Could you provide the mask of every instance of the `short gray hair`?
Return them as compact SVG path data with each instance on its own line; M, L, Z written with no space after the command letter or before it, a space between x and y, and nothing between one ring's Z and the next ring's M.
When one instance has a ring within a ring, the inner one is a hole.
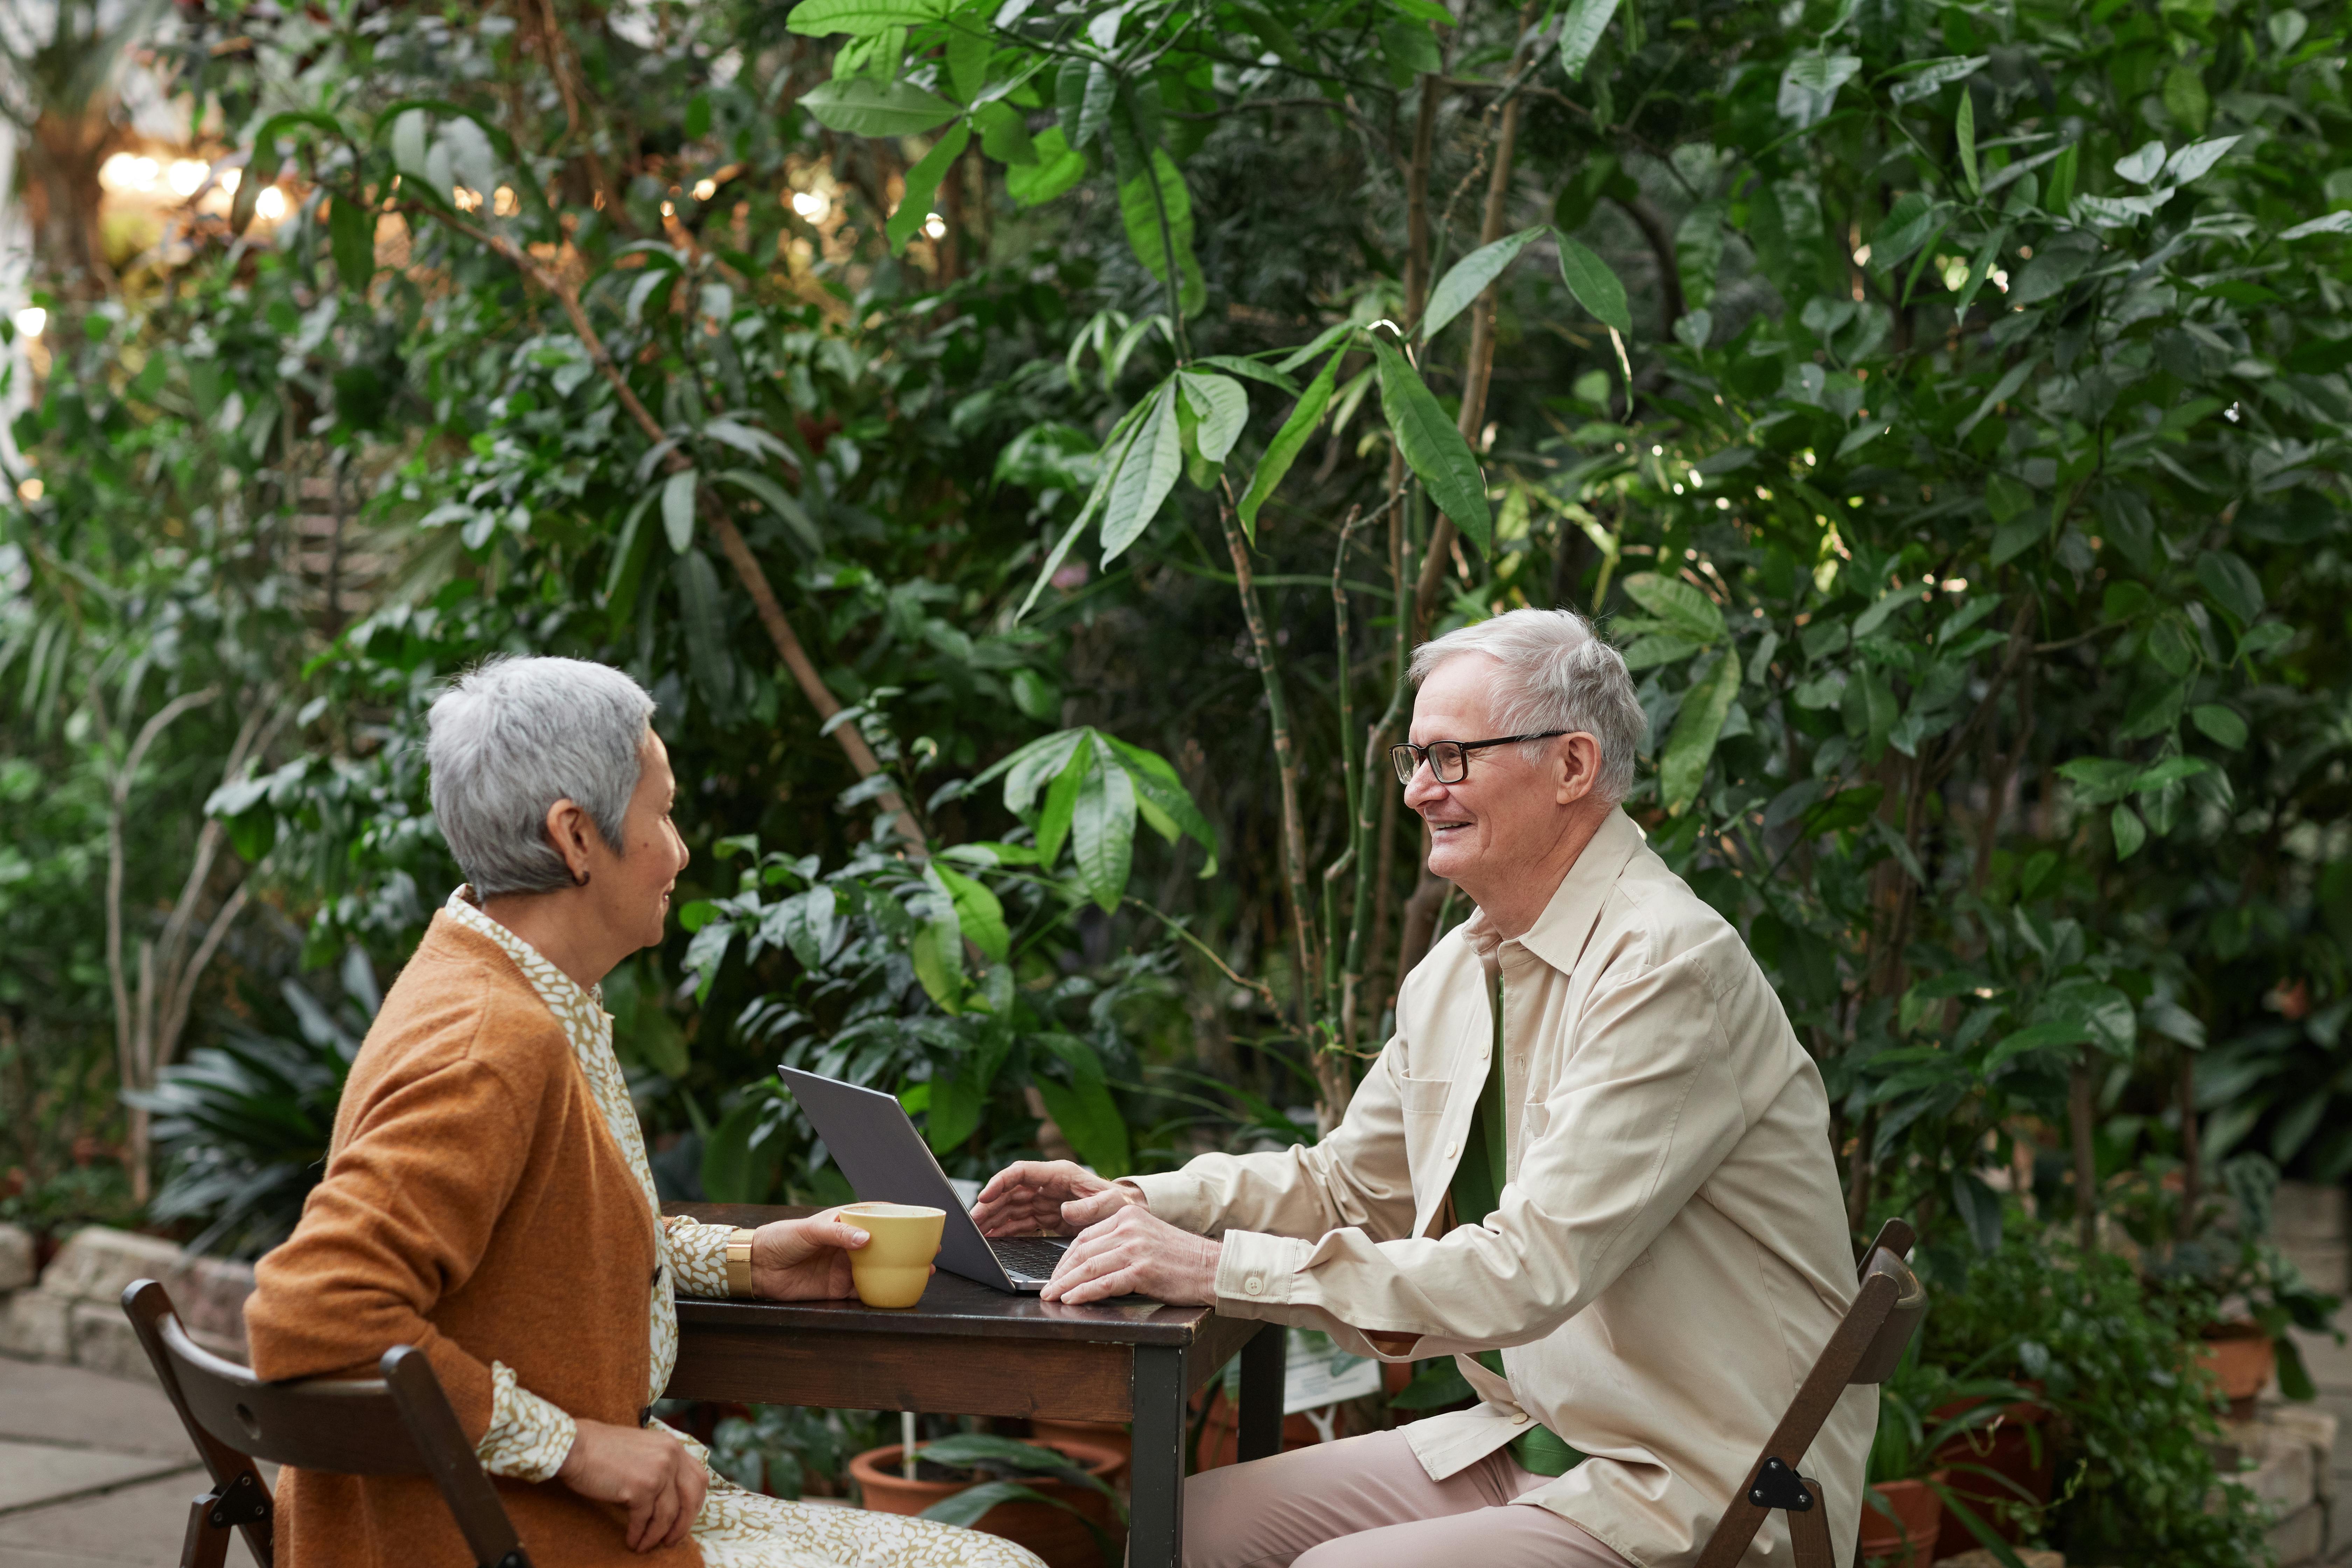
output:
M1621 803L1633 787L1637 755L1649 728L1622 655L1573 611L1522 608L1467 626L1416 647L1409 676L1417 687L1446 661L1465 654L1485 654L1501 664L1495 705L1497 722L1507 734L1556 731L1591 732L1598 742L1601 760L1598 793L1610 805Z
M562 658L500 656L460 677L434 703L427 716L431 803L445 838L478 897L542 891L572 884L567 863L547 837L546 816L556 802L568 798L583 809L608 847L625 852L625 819L641 772L641 749L656 703L635 679L608 666Z

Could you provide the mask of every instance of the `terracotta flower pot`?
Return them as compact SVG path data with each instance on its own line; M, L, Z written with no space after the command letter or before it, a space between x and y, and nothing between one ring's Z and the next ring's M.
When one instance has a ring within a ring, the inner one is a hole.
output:
M1926 1480L1910 1479L1882 1483L1870 1489L1894 1514L1893 1518L1866 1499L1862 1511L1858 1564L1875 1561L1891 1568L1929 1568L1934 1559L1942 1505L1929 1482L1942 1482L1946 1476L1939 1470Z
M1933 1454L1934 1462L1948 1468L1948 1489L1982 1521L1989 1523L2003 1541L2014 1544L2021 1533L2022 1521L2009 1515L2027 1500L2043 1506L2050 1500L2054 1477L2053 1441L2044 1427L2050 1413L2044 1406L2023 1401L2009 1404L1992 1422L1945 1442ZM1977 1539L1946 1502L1939 1510L1937 1557L1945 1559L1977 1548ZM1981 1401L1963 1399L1931 1410L1929 1421L1937 1424L1965 1413Z
M986 1511L971 1528L1014 1542L1036 1553L1051 1568L1116 1568L1125 1536L1109 1498L1091 1488L1043 1476L1023 1480L1040 1494L1068 1504L1108 1534L1114 1556L1104 1563L1094 1535L1070 1512L1045 1503L1022 1500L1001 1503ZM860 1488L866 1510L914 1516L978 1482L908 1479L900 1471L901 1446L892 1445L865 1451L851 1459L850 1473ZM1059 1439L1046 1445L1108 1485L1127 1458L1114 1449L1097 1444Z
M2276 1347L2263 1328L2248 1321L2210 1325L2203 1331L2197 1362L2212 1374L2223 1398L2230 1402L2231 1417L2241 1420L2252 1418L2257 1396L2269 1383L2275 1371Z
M1061 1450L1073 1445L1114 1450L1122 1459L1118 1470L1107 1478L1115 1488L1124 1488L1132 1450L1131 1433L1123 1423L1062 1420L1031 1417L1029 1441L1037 1446Z
M1207 1398L1198 1450L1197 1471L1226 1467L1238 1461L1238 1415L1235 1405L1223 1398L1221 1386L1213 1385ZM1304 1414L1285 1416L1281 1449L1285 1451L1316 1446L1320 1436Z

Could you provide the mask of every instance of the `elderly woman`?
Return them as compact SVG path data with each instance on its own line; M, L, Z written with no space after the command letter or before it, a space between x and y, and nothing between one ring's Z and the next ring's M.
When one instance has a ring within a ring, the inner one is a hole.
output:
M255 1369L264 1376L368 1375L387 1347L413 1343L427 1354L535 1562L567 1565L654 1561L725 1568L831 1568L832 1564L1033 1568L1037 1560L1004 1541L927 1521L775 1500L714 1476L703 1447L650 1417L677 1353L673 1293L812 1300L852 1293L846 1253L866 1238L824 1215L741 1231L663 1216L597 985L618 962L661 939L671 889L688 856L669 816L677 788L646 693L616 669L562 658L494 660L455 684L432 708L428 750L434 812L468 883L454 891L390 993L349 1074L325 1173L291 1238L262 1260L246 1316ZM278 1538L280 1568L472 1563L428 1479L289 1472L280 1483Z

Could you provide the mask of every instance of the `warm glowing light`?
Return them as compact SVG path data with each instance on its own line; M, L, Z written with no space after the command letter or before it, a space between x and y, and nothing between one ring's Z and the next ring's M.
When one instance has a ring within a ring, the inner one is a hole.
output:
M674 204L668 201L664 201L659 207L662 217L667 218L675 216L675 208Z
M824 195L814 192L794 192L790 198L793 210L804 220L813 224L820 222L830 213L830 201Z
M45 492L45 488L42 480L37 477L25 479L17 485L17 492L24 500L31 502L39 500Z
M288 210L287 199L282 190L273 184L259 191L255 206L256 215L264 221L274 222L283 217Z
M923 226L923 231L928 237L935 241L943 238L947 231L947 225L942 216L937 213L929 213L926 217Z
M222 172L218 178L218 187L233 195L239 186L242 179L242 169L231 168Z
M478 210L482 204L481 194L466 187L457 186L452 189L453 203L460 211L469 213Z
M101 166L100 175L100 184L110 190L146 193L154 191L162 170L156 160L152 157L119 152L108 158Z
M47 312L43 307L32 306L17 310L13 321L18 333L28 338L38 338L45 331Z
M1969 586L1968 580L1964 578L1953 578L1943 581L1942 587L1945 592L1957 594L1966 592Z
M513 216L520 213L519 199L511 187L502 185L496 188L493 194L492 207L495 216Z
M209 172L209 166L201 160L176 159L170 164L166 174L166 183L173 194L183 198L192 196L201 186Z
M707 202L715 195L718 187L715 180L705 178L696 183L692 190L693 198L698 202Z

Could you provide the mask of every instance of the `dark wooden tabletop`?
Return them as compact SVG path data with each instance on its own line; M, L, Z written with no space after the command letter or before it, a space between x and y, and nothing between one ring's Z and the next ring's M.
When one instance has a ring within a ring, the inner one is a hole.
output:
M677 1313L682 1325L834 1331L875 1334L983 1336L1009 1340L1110 1342L1140 1345L1191 1346L1219 1320L1210 1306L1174 1306L1132 1296L1094 1305L1045 1303L1034 1294L1012 1294L940 1270L916 1306L905 1309L871 1309L854 1299L797 1303L678 1298ZM817 1212L809 1207L698 1203L665 1203L663 1212L716 1224L747 1227Z

